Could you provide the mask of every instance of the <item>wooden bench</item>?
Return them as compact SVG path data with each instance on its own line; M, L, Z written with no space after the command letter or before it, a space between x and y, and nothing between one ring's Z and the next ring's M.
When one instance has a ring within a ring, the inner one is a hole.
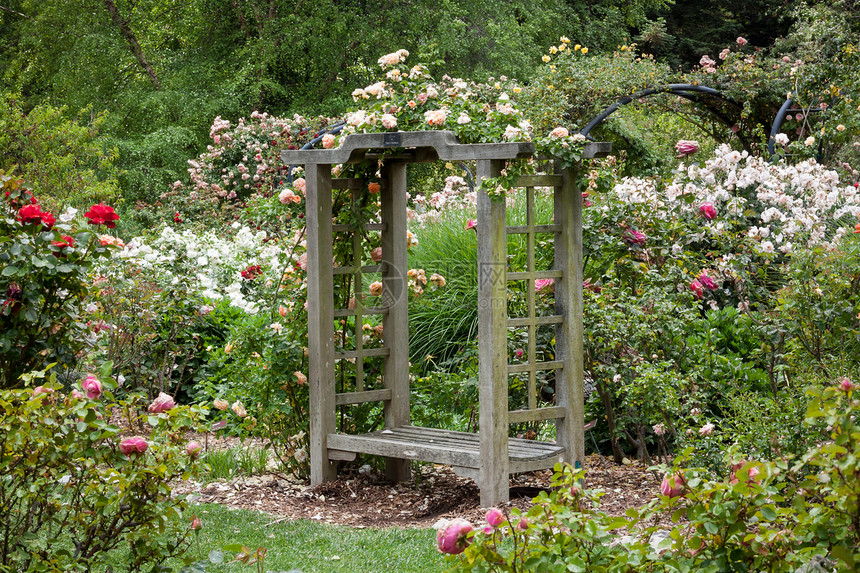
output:
M357 453L412 460L418 460L453 466L457 474L477 480L481 462L480 434L411 426L403 426L359 435L331 434L327 436L329 460L354 460ZM550 443L524 439L508 438L509 473L517 473L551 468L557 463L565 460L566 448Z

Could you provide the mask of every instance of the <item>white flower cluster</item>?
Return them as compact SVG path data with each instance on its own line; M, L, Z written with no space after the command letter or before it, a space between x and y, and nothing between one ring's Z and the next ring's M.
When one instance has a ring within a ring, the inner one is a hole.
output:
M229 300L230 304L249 313L257 313L261 302L252 295L243 293L241 272L254 264L267 269L281 270L287 260L288 253L278 245L264 243L268 235L263 231L256 232L234 222L234 234L227 237L208 231L198 234L189 229L178 231L170 227L165 227L160 234L150 240L136 238L129 242L119 255L120 259L144 270L150 276L165 284L176 284L183 280L192 292L207 300ZM120 269L100 269L101 274L116 276ZM252 292L257 289L244 289Z
M821 246L829 248L852 227L842 224L847 217L853 227L860 212L860 193L854 185L841 185L837 173L809 160L793 165L782 162L774 164L763 158L737 151L724 144L716 150L715 156L702 166L681 164L675 177L665 185L653 179L625 178L615 186L614 193L621 202L646 206L650 216L665 219L687 215L698 216L701 205L708 203L714 206L717 214L713 219L701 218L702 233L718 235L725 231L727 218L744 218L751 223L745 235L756 244L757 251L765 253L780 251L788 254L799 241L805 241L808 247Z

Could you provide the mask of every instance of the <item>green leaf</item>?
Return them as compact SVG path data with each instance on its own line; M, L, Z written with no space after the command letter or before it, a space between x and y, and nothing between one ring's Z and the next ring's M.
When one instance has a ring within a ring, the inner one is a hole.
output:
M836 545L831 549L831 554L846 565L849 569L853 570L855 565L855 558L851 549L844 545Z
M113 361L108 361L101 365L99 372L99 378L105 379L106 378L110 378L112 373L113 365Z
M711 521L705 521L704 524L705 530L709 533L713 535L719 532L719 525Z
M18 271L18 267L17 267L13 265L9 265L4 268L2 272L3 277L4 276L11 276L15 275Z

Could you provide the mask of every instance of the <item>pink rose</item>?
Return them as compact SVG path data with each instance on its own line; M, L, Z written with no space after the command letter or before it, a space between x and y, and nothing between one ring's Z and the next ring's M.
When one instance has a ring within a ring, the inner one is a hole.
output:
M698 277L698 281L703 288L710 290L716 290L718 287L717 283L710 277L707 274L703 273Z
M70 397L74 399L83 399L84 395L79 391L77 389L73 389L70 394Z
M739 482L737 474L740 470L746 466L748 466L747 473L747 484L751 484L758 481L757 477L760 475L760 468L752 463L742 459L737 463L733 464L732 467L730 483L735 484Z
M283 204L287 204L292 203L297 204L301 202L301 196L296 194L290 189L285 189L279 193L278 197L279 201Z
M323 136L322 141L322 145L324 149L330 149L334 148L336 140L335 135L328 133Z
M690 288L699 299L703 299L703 291L702 284L698 280L694 280L689 284Z
M467 230L472 229L476 231L477 233L477 221L475 220L468 220L466 225L465 228Z
M372 250L370 254L372 261L376 262L380 262L382 259L382 249L381 247L377 247Z
M450 554L460 554L469 545L470 541L468 537L473 530L473 526L467 521L461 518L457 518L449 522L437 532L437 545L440 552Z
M529 523L527 519L526 518L522 518L517 525L517 529L524 531L528 529Z
M198 441L194 440L189 442L186 446L186 454L191 458L197 458L202 450L202 446Z
M148 449L148 443L142 437L136 436L137 437L126 438L121 441L119 445L119 449L121 453L127 456L135 454L142 454Z
M624 234L622 238L629 245L642 245L646 242L647 238L644 234L638 231L632 229L628 229Z
M381 122L384 128L388 129L392 129L397 127L397 120L395 116L390 114L383 114L381 117Z
M160 392L157 398L152 402L148 408L148 411L155 414L167 411L173 408L175 405L174 401L172 397L163 392Z
M192 515L192 521L191 519L190 529L194 531L198 531L198 530L202 529L202 522L196 515Z
M563 138L569 136L569 132L566 128L562 127L556 127L550 132L549 136L552 138Z
M303 178L298 178L293 182L293 186L295 190L299 192L300 194L304 195L306 191L306 180Z
M55 391L51 388L43 386L39 386L35 387L33 390L33 397L37 397L41 394L51 394Z
M675 149L678 154L678 157L685 157L694 154L699 151L700 147L698 141L688 140L680 140L675 144Z
M716 211L714 206L712 203L706 202L701 205L699 209L700 214L708 220L713 220L716 216Z
M742 37L738 37L736 40L736 43L741 46L748 44L748 40Z
M685 482L683 476L679 474L672 475L666 474L661 484L660 489L661 494L670 498L682 496L685 494Z
M382 294L383 286L381 281L374 281L369 287L369 292L371 296L379 296Z
M492 508L486 515L486 521L492 528L496 528L500 526L505 520L504 514L497 508Z
M92 399L98 399L102 392L102 386L98 379L93 375L89 374L82 383L82 388L86 393L87 398Z
M839 389L847 393L855 388L854 384L851 381L848 377L841 377L839 384Z
M545 288L547 292L552 292L554 285L554 279L535 279L535 292L542 292Z

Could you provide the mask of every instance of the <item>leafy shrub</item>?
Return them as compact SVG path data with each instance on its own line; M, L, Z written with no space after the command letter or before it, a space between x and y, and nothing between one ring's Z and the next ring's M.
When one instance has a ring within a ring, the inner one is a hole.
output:
M72 368L77 361L79 352L85 348L84 326L80 321L81 307L91 294L92 284L88 273L95 260L108 257L115 248L112 237L83 230L75 232L70 224L74 211L68 211L56 218L52 213L43 210L31 192L22 185L24 181L0 172L0 250L0 326L0 388L15 387L21 374L52 362L59 363L60 368ZM114 222L93 216L89 221L113 227Z
M99 134L105 118L104 114L96 114L88 125L66 118L66 109L41 104L25 114L20 97L5 93L0 94L0 170L10 171L14 169L33 186L34 193L52 210L64 205L79 207L95 202L116 200L119 191L113 164L117 154L106 147Z
M704 469L682 468L691 450L678 457L661 486L661 494L640 509L630 509L624 517L612 518L598 510L601 492L584 490L580 484L584 471L575 471L569 466L557 466L551 493L541 493L525 515L515 509L505 515L496 509L487 514L488 524L477 532L461 533L460 543L440 545L440 549L460 556L447 558L459 571L761 571L794 571L808 562L853 571L859 556L860 531L855 522L860 502L855 460L860 451L855 384L846 378L823 390L812 389L805 422L824 440L798 457L784 456L772 461L749 461L727 454L730 471L723 480L712 480Z
M23 375L26 383L42 385L21 390L0 390L0 520L4 525L0 546L0 570L85 571L108 564L115 551L129 551L127 571L150 570L153 564L182 553L187 545L187 528L179 523L186 502L171 496L171 480L186 479L194 468L194 458L182 436L183 431L196 428L201 411L191 407L176 407L146 415L145 404L138 395L121 402L112 399L117 383L109 377L110 367L107 363L98 376L90 375L67 395L53 372L41 371ZM146 438L124 436L111 419L117 416L127 419L133 428L145 423L153 429Z

